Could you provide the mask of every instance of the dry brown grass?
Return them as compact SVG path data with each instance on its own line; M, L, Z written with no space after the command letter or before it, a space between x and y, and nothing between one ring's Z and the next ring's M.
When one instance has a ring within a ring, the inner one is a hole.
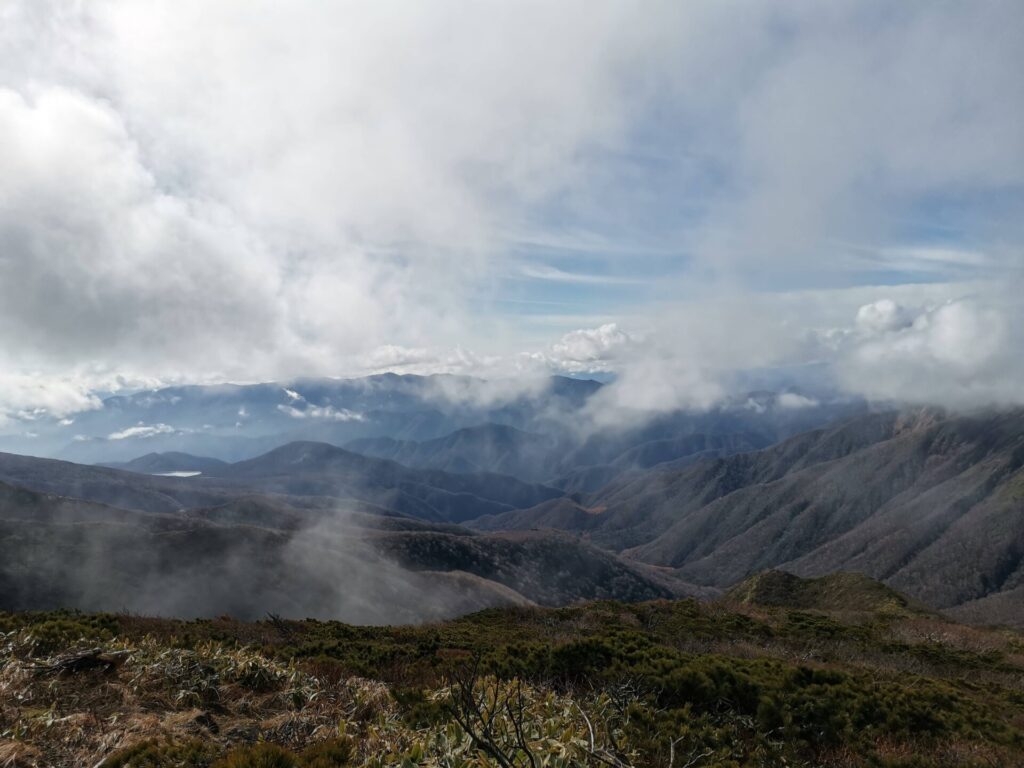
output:
M0 671L0 767L16 768L96 765L104 756L146 740L183 740L194 736L226 747L263 739L294 747L337 735L338 723L384 706L389 696L381 684L363 680L318 677L293 665L281 664L248 650L227 648L212 642L198 644L195 650L171 649L152 637L130 644L114 640L106 649L131 652L121 668L64 674L50 672L47 666L60 657L33 657L24 646L28 638L16 635L5 637L4 663Z

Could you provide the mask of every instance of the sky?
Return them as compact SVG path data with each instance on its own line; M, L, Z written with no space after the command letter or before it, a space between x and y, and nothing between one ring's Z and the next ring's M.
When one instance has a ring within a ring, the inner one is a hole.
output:
M377 372L455 372L491 377L613 373L619 401L654 408L710 405L725 395L739 370L825 368L841 391L870 398L963 407L1022 404L1024 372L1024 4L1017 2L657 2L264 2L0 0L0 420L9 422L45 413L59 418L96 405L98 394L169 383L284 380L300 376L354 376Z

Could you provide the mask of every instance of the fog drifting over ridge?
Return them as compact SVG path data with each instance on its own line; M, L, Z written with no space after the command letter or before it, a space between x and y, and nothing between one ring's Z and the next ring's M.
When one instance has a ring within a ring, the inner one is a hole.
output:
M67 418L100 405L99 393L184 382L287 380L302 375L352 376L375 372L453 372L536 383L551 372L618 374L601 398L607 409L705 407L725 397L734 371L775 366L825 365L842 391L875 399L967 406L1022 403L1024 337L1019 291L1024 260L1024 103L1019 87L1024 10L1016 3L904 5L877 3L704 4L532 3L515 6L439 4L396 12L374 4L129 3L15 2L0 7L0 418L6 431L28 430L39 415Z

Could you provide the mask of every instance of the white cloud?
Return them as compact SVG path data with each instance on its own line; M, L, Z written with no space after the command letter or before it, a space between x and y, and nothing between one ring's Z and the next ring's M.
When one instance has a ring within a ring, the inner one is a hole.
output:
M1020 382L1024 380L1024 312L1017 298L994 293L952 300L922 309L907 323L858 326L861 333L851 338L838 363L844 385L849 389L875 399L920 403L938 403L956 407L976 407L1024 403Z
M565 271L548 265L526 263L519 266L518 275L531 279L563 283L590 285L619 285L638 284L644 281L626 276L582 273Z
M555 370L574 372L587 372L604 371L614 368L614 362L634 340L615 323L609 323L592 329L579 329L566 334L552 346L547 357L550 364Z
M882 299L862 306L858 309L856 317L856 327L866 333L870 334L896 330L907 327L913 319L905 309L890 299Z
M112 440L119 440L151 437L162 434L174 434L177 430L171 426L163 423L148 425L141 422L134 426L109 434L107 439Z
M1014 41L1024 23L1024 12L1017 4L927 5L905 13L887 13L884 5L869 3L789 4L777 15L758 3L765 16L786 23L789 33L776 38L758 37L759 47L740 57L739 74L716 85L717 95L736 100L735 120L712 146L717 153L733 153L729 164L742 191L714 210L715 228L703 231L701 253L711 268L729 267L749 284L751 271L762 279L765 261L794 279L806 271L825 273L851 268L838 248L830 254L822 247L836 241L877 242L900 236L902 216L936 225L949 224L941 214L921 212L945 197L1019 185L1024 164L1024 133L1015 129L1024 119L1024 101L1015 75L1024 64L1024 53ZM993 218L1007 221L977 228L976 235L990 236L986 229L1020 240L1021 228L1004 217L1020 213L1020 197L1007 197L1010 208ZM881 255L900 269L907 255L926 256L953 249L926 245Z
M998 266L997 261L989 254L980 251L949 247L916 246L918 247L897 247L882 249L881 254L889 264L897 264L901 269L912 270L926 270L949 266L968 268L981 268Z
M726 392L721 382L704 368L678 357L655 353L638 356L624 367L620 375L612 384L601 389L587 404L591 419L598 425L626 424L635 423L641 414L679 409L706 409L722 400Z
M380 371L476 373L619 370L622 403L703 403L719 395L729 369L832 356L843 360L847 385L868 392L901 392L900 377L858 375L884 359L897 371L915 361L937 375L952 369L959 393L977 365L974 390L1009 396L1001 376L1020 345L1014 312L906 303L873 287L856 319L821 289L817 299L747 297L736 288L842 287L897 270L963 280L1021 269L1024 149L1020 4L924 4L897 8L884 1L768 4L583 2L467 5L443 0L394 13L375 3L258 2L9 0L0 14L0 370L0 421L27 420L40 409L59 418L100 404L93 391L117 389L110 370L139 382L261 380ZM499 313L511 274L559 311L550 338L536 338L540 316ZM635 260L684 255L688 270L682 279L636 280ZM617 282L658 300L637 308L613 293ZM550 341L573 325L569 311L603 320ZM602 293L569 306L563 291ZM947 217L945 198L964 202L960 217ZM921 390L940 398L952 391L933 384ZM543 260L551 249L576 262Z
M285 405L278 405L276 409L292 418L299 419L319 419L333 421L362 421L366 418L363 414L343 408L337 409L332 406L316 406L310 405L302 409Z
M619 7L501 10L444 4L394 15L370 4L338 6L229 3L108 3L91 5L15 3L6 5L0 55L0 269L0 340L11 357L59 365L114 361L159 377L208 375L245 379L349 371L360 357L385 344L420 345L487 337L486 323L467 321L468 288L489 271L501 237L496 223L513 219L584 176L579 153L619 140L637 91L619 82L650 56L648 41L661 32L654 20ZM614 57L603 46L625 16L638 22L616 36Z
M731 394L736 371L779 368L797 371L805 365L824 366L835 374L835 384L850 394L878 400L967 406L1024 403L1019 383L1024 378L1024 316L1013 291L1002 291L992 284L950 285L939 284L754 295L741 294L678 305L666 312L637 341L619 349L609 367L619 376L591 402L595 418L612 424L636 419L636 412L710 407ZM791 393L780 397L780 407L810 406L814 396Z
M72 379L47 376L40 374L24 374L2 373L0 377L0 428L11 421L32 420L44 415L62 419L70 414L100 408L102 402L90 389L89 383Z
M779 395L777 399L778 404L782 409L795 410L817 407L820 403L817 399L790 392L786 392Z

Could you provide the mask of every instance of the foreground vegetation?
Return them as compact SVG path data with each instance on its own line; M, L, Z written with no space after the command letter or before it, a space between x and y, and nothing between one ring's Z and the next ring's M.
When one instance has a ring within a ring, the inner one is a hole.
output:
M0 615L0 766L204 767L455 766L958 766L1024 766L1024 637L1011 631L969 628L899 606L875 611L834 612L743 604L660 601L629 605L602 601L568 609L495 609L441 624L413 627L371 628L308 620L244 623L228 619L182 621L70 613Z

